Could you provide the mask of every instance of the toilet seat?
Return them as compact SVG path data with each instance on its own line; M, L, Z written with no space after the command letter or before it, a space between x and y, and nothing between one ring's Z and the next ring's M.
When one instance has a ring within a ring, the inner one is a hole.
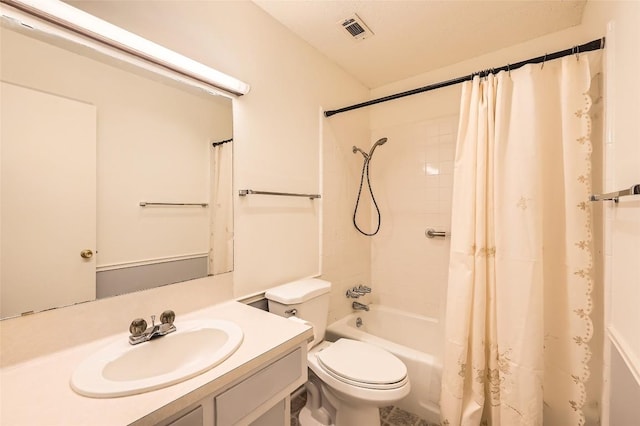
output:
M391 390L400 388L408 383L407 369L403 362L390 353L376 346L364 342L348 339L340 339L335 342L318 350L315 354L318 366L326 373L339 381L355 387L376 390Z

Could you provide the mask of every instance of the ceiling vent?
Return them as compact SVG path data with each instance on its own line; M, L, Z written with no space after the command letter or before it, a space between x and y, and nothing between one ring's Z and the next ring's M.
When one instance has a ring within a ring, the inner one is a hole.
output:
M340 21L339 24L346 32L349 37L355 40L362 40L370 37L375 35L358 15L354 13L353 15Z

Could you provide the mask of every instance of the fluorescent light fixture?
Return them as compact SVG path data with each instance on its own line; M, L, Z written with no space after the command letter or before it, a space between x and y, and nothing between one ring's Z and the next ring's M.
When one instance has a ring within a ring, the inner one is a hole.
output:
M1 0L2 2L12 6L37 17L56 24L74 32L148 61L177 73L224 91L239 96L248 93L250 86L246 83L157 44L58 0Z

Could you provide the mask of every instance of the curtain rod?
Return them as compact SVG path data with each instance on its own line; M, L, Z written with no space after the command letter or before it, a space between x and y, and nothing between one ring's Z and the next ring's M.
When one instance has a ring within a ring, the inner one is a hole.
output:
M477 75L481 77L485 76L491 73L497 73L501 71L508 71L516 69L528 64L537 64L556 59L573 54L578 55L585 52L603 49L605 45L605 38L603 37L578 46L522 61L504 66L487 69L464 76L399 93L394 94L330 111L325 111L324 115L326 117L372 105L405 97L453 85L472 80Z
M217 142L213 142L212 145L214 147L227 143L232 142L233 140L233 138L228 139Z

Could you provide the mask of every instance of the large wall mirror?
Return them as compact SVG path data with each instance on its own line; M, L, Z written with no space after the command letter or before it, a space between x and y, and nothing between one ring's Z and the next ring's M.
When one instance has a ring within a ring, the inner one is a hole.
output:
M73 48L51 36L3 19L0 37L1 123L0 262L1 318L14 316L231 271L233 266L232 156L232 99L186 88L147 72L135 72L130 65L121 67L112 57L101 57L85 48Z

